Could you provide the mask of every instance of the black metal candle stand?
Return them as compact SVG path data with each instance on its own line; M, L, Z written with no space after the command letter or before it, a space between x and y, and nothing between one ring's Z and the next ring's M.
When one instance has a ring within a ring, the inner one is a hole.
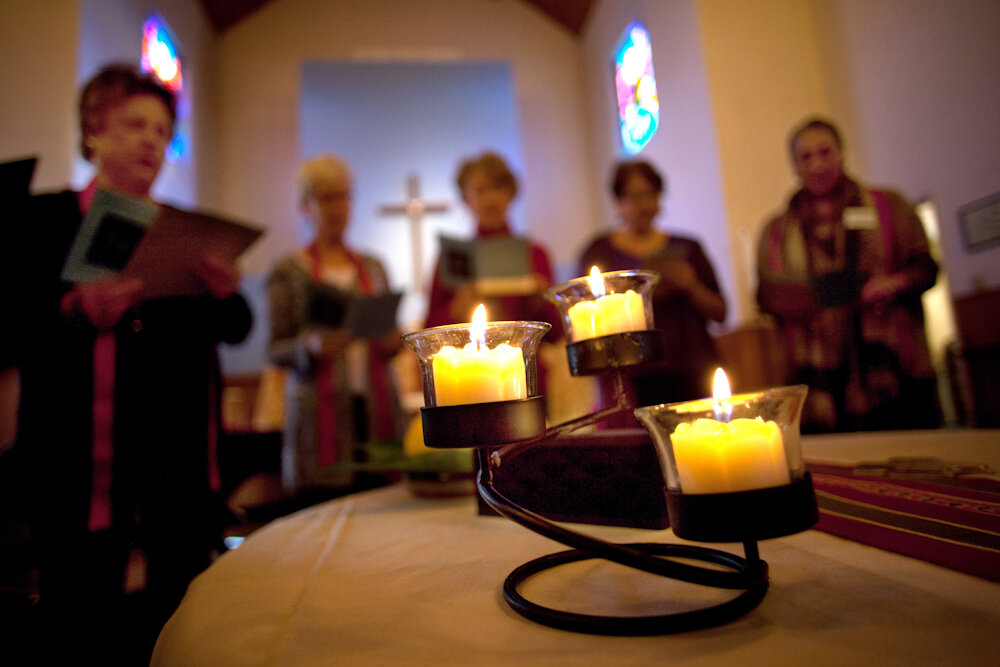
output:
M603 374L612 370L644 365L664 358L665 348L665 337L661 330L642 330L625 332L586 339L568 344L566 348L569 370L573 376Z
M725 493L701 494L686 494L668 490L666 495L671 527L677 536L687 540L702 542L739 542L749 539L771 539L804 531L818 522L818 509L810 474L805 472L803 477L783 486Z
M768 587L768 566L759 556L756 540L743 540L744 557L704 546L652 543L620 544L606 541L560 526L521 506L498 491L493 482L492 466L508 447L479 449L480 464L477 485L480 495L496 512L537 533L572 548L529 561L510 573L503 584L504 598L510 607L523 616L543 625L581 633L623 636L671 634L717 626L732 621L754 609L763 599ZM525 580L546 570L577 561L598 558L656 575L704 586L741 591L721 604L675 613L644 616L612 616L587 614L550 608L526 599L518 589ZM698 561L710 565L704 567L681 561Z
M424 441L428 447L441 448L462 448L498 445L538 439L546 433L544 397L533 396L528 398L484 403L421 407L421 412Z
M608 374L617 386L618 404L562 424L545 429L543 398L452 406L422 407L424 438L428 447L476 447L479 464L477 488L482 499L500 515L571 548L530 561L513 570L503 584L503 596L511 608L526 618L548 626L581 633L626 636L670 634L718 626L745 615L762 601L769 585L767 563L760 559L756 540L794 533L810 527L816 520L816 502L809 476L785 487L723 494L687 495L667 492L667 507L672 528L680 538L708 542L743 542L744 557L704 546L652 543L618 544L595 538L557 524L507 498L494 484L494 469L500 467L505 456L513 456L520 448L538 445L616 415L634 411L623 375L628 367L651 363L663 357L662 333L639 331L581 341L567 346L573 375ZM603 559L659 576L710 587L740 592L720 604L676 613L645 616L615 616L593 615L554 609L527 600L517 589L523 581L553 567L588 559ZM689 561L705 563L705 568Z

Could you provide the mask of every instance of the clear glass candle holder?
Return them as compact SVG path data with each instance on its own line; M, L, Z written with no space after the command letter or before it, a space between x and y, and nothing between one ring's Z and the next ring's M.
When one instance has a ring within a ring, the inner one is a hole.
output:
M406 334L402 338L418 358L426 407L448 404L489 402L537 396L537 352L540 341L551 327L548 323L528 321L500 321L486 323L484 340L476 352L469 351L467 367L461 369L461 363L444 364L444 357L455 351L468 350L470 344L475 346L472 323L436 327ZM435 378L435 370L440 374L461 374L471 385L478 378L489 386L467 386L468 391L463 395L471 400L448 400L445 395L455 396L455 391L446 391L443 385L438 392L438 379L443 384L456 378L452 377ZM503 359L497 350L506 345L511 355ZM475 367L475 354L481 355L483 363ZM523 382L519 375L523 359ZM486 358L493 354L492 367ZM506 373L508 380L506 386L502 377Z
M654 287L659 280L659 274L651 271L628 270L599 273L604 286L594 285L594 277L582 277L549 288L545 296L556 305L562 319L568 343L575 343L580 341L624 332L650 330L654 328L653 311L651 296Z
M650 433L665 477L667 506L671 527L678 536L695 541L730 542L771 538L802 531L816 523L818 514L811 478L805 470L800 439L800 419L808 388L804 385L775 388L718 399L708 398L694 401L636 408L634 413Z
M549 323L528 321L486 322L484 330L473 324L462 324L436 327L406 334L402 338L418 357L425 404L421 410L424 438L426 446L443 448L492 446L539 437L545 432L544 399L538 394L537 349L542 337L551 327Z
M718 399L708 398L693 401L636 408L635 414L650 433L658 452L669 491L690 494L727 493L786 485L803 476L805 470L800 442L800 419L807 391L805 384L775 388Z

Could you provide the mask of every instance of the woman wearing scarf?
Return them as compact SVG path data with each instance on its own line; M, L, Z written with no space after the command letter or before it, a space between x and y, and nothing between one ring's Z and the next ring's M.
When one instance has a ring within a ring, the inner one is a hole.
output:
M293 493L312 488L350 489L355 477L350 464L358 459L360 445L371 440L395 440L399 436L401 415L387 362L401 347L398 330L377 338L357 338L335 321L338 304L346 304L352 296L376 296L390 290L383 264L373 257L349 249L344 240L350 216L352 178L348 167L336 157L324 155L302 164L299 180L300 209L316 231L312 243L276 263L268 281L271 323L270 360L291 370L286 387L286 418L282 457L282 475L286 490Z
M768 222L758 248L758 300L763 311L774 316L784 341L793 380L811 387L802 426L807 430L863 430L937 427L940 423L935 376L928 351L921 294L935 284L937 271L922 224L910 204L895 191L865 187L844 173L841 137L835 126L821 119L811 119L794 130L790 141L791 158L801 184L784 213Z

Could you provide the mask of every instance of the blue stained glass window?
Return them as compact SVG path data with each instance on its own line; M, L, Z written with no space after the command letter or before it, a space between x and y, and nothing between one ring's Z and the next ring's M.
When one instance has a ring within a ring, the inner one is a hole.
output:
M177 101L177 126L173 139L167 149L166 157L169 162L174 162L182 158L186 152L187 134L188 103L183 84L183 69L181 59L172 33L164 20L158 14L153 14L144 22L142 34L141 57L141 67L144 71L153 73L169 88L175 93Z
M659 107L656 83L654 74L649 33L641 23L633 22L626 28L615 52L615 84L623 148L626 153L634 156L644 148L656 132L659 122Z

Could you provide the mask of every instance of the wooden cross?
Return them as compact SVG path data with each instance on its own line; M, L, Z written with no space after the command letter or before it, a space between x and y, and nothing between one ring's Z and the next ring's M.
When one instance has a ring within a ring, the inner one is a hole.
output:
M423 267L422 228L424 215L431 213L445 213L451 208L447 202L433 203L425 202L420 195L419 177L414 173L407 176L407 200L404 204L384 205L379 208L379 213L384 216L395 215L406 215L409 219L412 239L414 283L416 291L423 288Z

